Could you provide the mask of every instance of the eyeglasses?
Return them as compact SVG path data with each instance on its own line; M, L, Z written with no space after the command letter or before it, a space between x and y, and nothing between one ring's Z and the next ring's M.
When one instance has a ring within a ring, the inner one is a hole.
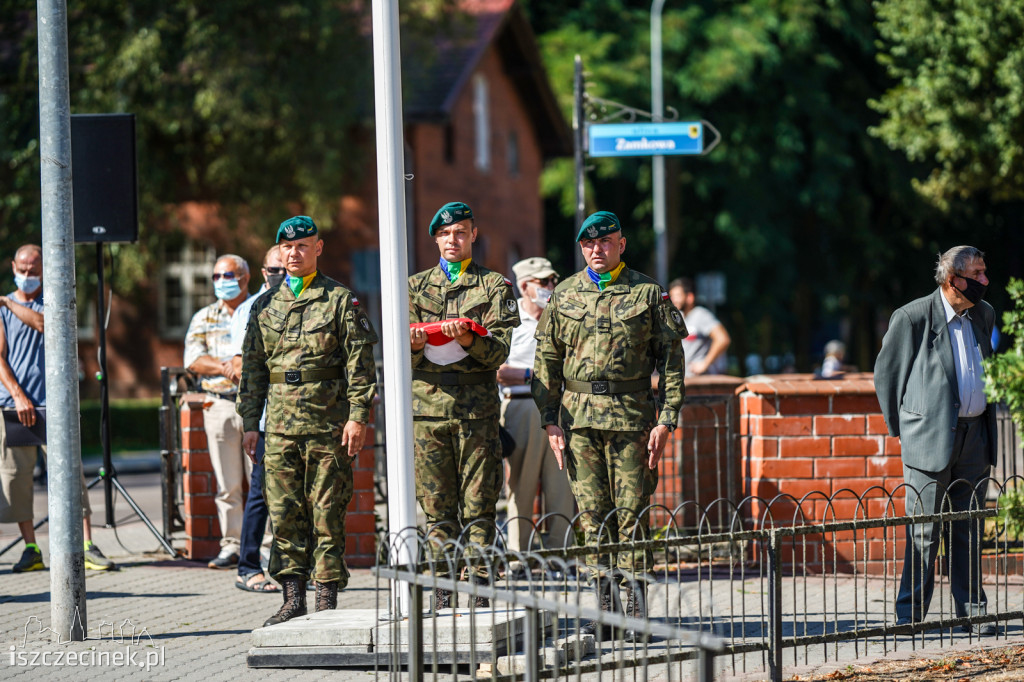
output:
M554 286L558 284L559 280L558 275L553 275L543 279L534 279L533 282L542 286Z
M264 268L268 275L277 275L285 273L285 267L268 267L270 266Z
M211 278L215 282L222 278L229 281L236 279L237 273L233 271L226 271L222 273L214 273Z

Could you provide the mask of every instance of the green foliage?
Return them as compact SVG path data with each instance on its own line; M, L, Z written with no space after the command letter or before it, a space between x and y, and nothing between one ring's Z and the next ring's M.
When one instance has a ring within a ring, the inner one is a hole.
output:
M159 409L161 404L159 399L127 400L110 402L111 451L159 450ZM100 402L96 400L82 400L80 405L81 419L81 442L83 453L88 455L102 452L100 436Z
M1017 539L1024 537L1024 489L1019 485L1001 494L998 500L998 522L1010 537Z
M1012 345L1004 351L984 360L986 393L992 402L1005 402L1015 422L1024 428L1024 281L1017 279L1011 279L1006 287L1013 307L1003 313L1002 333L1012 338Z
M716 270L726 274L728 302L716 311L732 335L731 354L794 352L798 370L810 370L825 342L850 329L848 359L863 370L871 370L880 340L879 323L893 309L930 290L929 269L936 253L958 243L974 243L990 253L990 272L1005 273L1010 254L1024 247L1014 229L1021 221L1020 207L988 204L987 198L952 204L944 214L914 191L913 180L929 171L866 132L882 123L869 104L895 85L876 53L879 37L871 4L833 0L667 1L662 19L665 103L679 111L680 120L707 119L723 133L723 143L707 157L668 157L666 161L670 277ZM588 92L646 110L650 106L650 2L625 0L528 0L525 4L565 116L571 117L573 55L583 56ZM611 209L623 219L629 239L625 259L630 266L654 274L650 159L587 159L587 210ZM570 236L575 202L572 159L549 163L541 187L549 202L549 254L565 272L573 269ZM1016 127L1024 116L1004 122Z
M922 193L938 205L946 207L950 200L988 193L998 200L1024 199L1024 5L1018 0L875 0L881 44L879 59L896 83L871 104L885 117L872 131L894 149L901 150L913 161L920 161L932 168L926 180L915 184Z
M119 259L121 291L127 291L150 271L163 237L156 231L176 228L176 207L185 202L215 203L231 244L244 244L249 233L268 239L281 217L301 210L315 216L321 229L329 229L336 219L339 195L359 182L372 152L363 132L373 119L373 79L368 4L359 0L270 2L173 0L97 0L86 7L69 7L68 24L71 113L128 112L136 114L140 217L142 248L127 249ZM0 0L0 259L18 243L39 238L38 73L35 5L13 0ZM433 14L452 0L418 0L406 4L406 27L437 21ZM89 251L79 259L89 272Z

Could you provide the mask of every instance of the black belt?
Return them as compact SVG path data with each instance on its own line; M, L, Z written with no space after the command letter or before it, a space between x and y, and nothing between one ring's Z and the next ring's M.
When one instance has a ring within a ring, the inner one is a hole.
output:
M274 384L286 383L287 384L299 384L336 379L342 378L342 369L337 367L332 368L303 370L293 370L281 372L271 372L269 375L269 383Z
M580 381L565 379L565 389L570 392L600 395L633 393L647 390L651 390L651 383L649 378L621 381Z
M958 423L963 424L971 424L976 422L980 420L984 417L986 413L984 411L982 414L972 417L958 417Z
M412 379L422 381L437 386L474 385L492 383L497 384L496 370L472 372L432 372L424 370L413 370Z
M513 393L503 396L508 399L532 399L533 397L531 393Z

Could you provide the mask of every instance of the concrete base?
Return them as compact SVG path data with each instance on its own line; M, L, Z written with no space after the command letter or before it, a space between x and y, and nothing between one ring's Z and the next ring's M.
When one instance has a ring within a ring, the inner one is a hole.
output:
M378 612L373 609L348 609L315 613L273 626L253 630L253 646L247 657L248 667L362 667L408 665L408 619L396 622L378 620ZM522 648L522 634L525 627L525 610L476 609L471 617L469 608L441 610L436 617L424 613L424 665L439 664L450 665L492 662ZM542 614L544 633L554 625L553 614Z

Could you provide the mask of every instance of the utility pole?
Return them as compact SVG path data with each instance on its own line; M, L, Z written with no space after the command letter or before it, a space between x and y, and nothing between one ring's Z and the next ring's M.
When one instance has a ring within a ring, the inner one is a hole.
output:
M45 384L47 409L48 485L48 508L50 528L50 580L51 628L62 641L83 641L87 629L82 520L81 460L78 388L77 317L76 309L67 23L66 0L38 0L38 42L43 278L45 283L44 314Z
M579 232L585 218L585 176L584 137L585 120L584 107L584 85L583 68L581 56L577 54L574 60L574 98L573 121L574 149L576 188L576 200L575 229L572 235L573 241ZM581 250L574 247L576 271L582 270L584 265Z
M665 156L657 155L652 157L653 221L655 237L656 265L656 279L663 287L668 285L668 243L666 229L665 164ZM666 0L653 0L651 11L651 55L652 123L662 122L664 105L663 97L662 50L662 12Z
M413 470L412 380L408 293L408 255L405 205L404 138L401 89L401 66L397 0L373 0L372 7L377 161L384 376L386 387L384 391L388 480L388 516L391 563L412 567L416 563L417 537ZM395 589L398 598L393 615L396 619L408 615L412 597L408 589Z

